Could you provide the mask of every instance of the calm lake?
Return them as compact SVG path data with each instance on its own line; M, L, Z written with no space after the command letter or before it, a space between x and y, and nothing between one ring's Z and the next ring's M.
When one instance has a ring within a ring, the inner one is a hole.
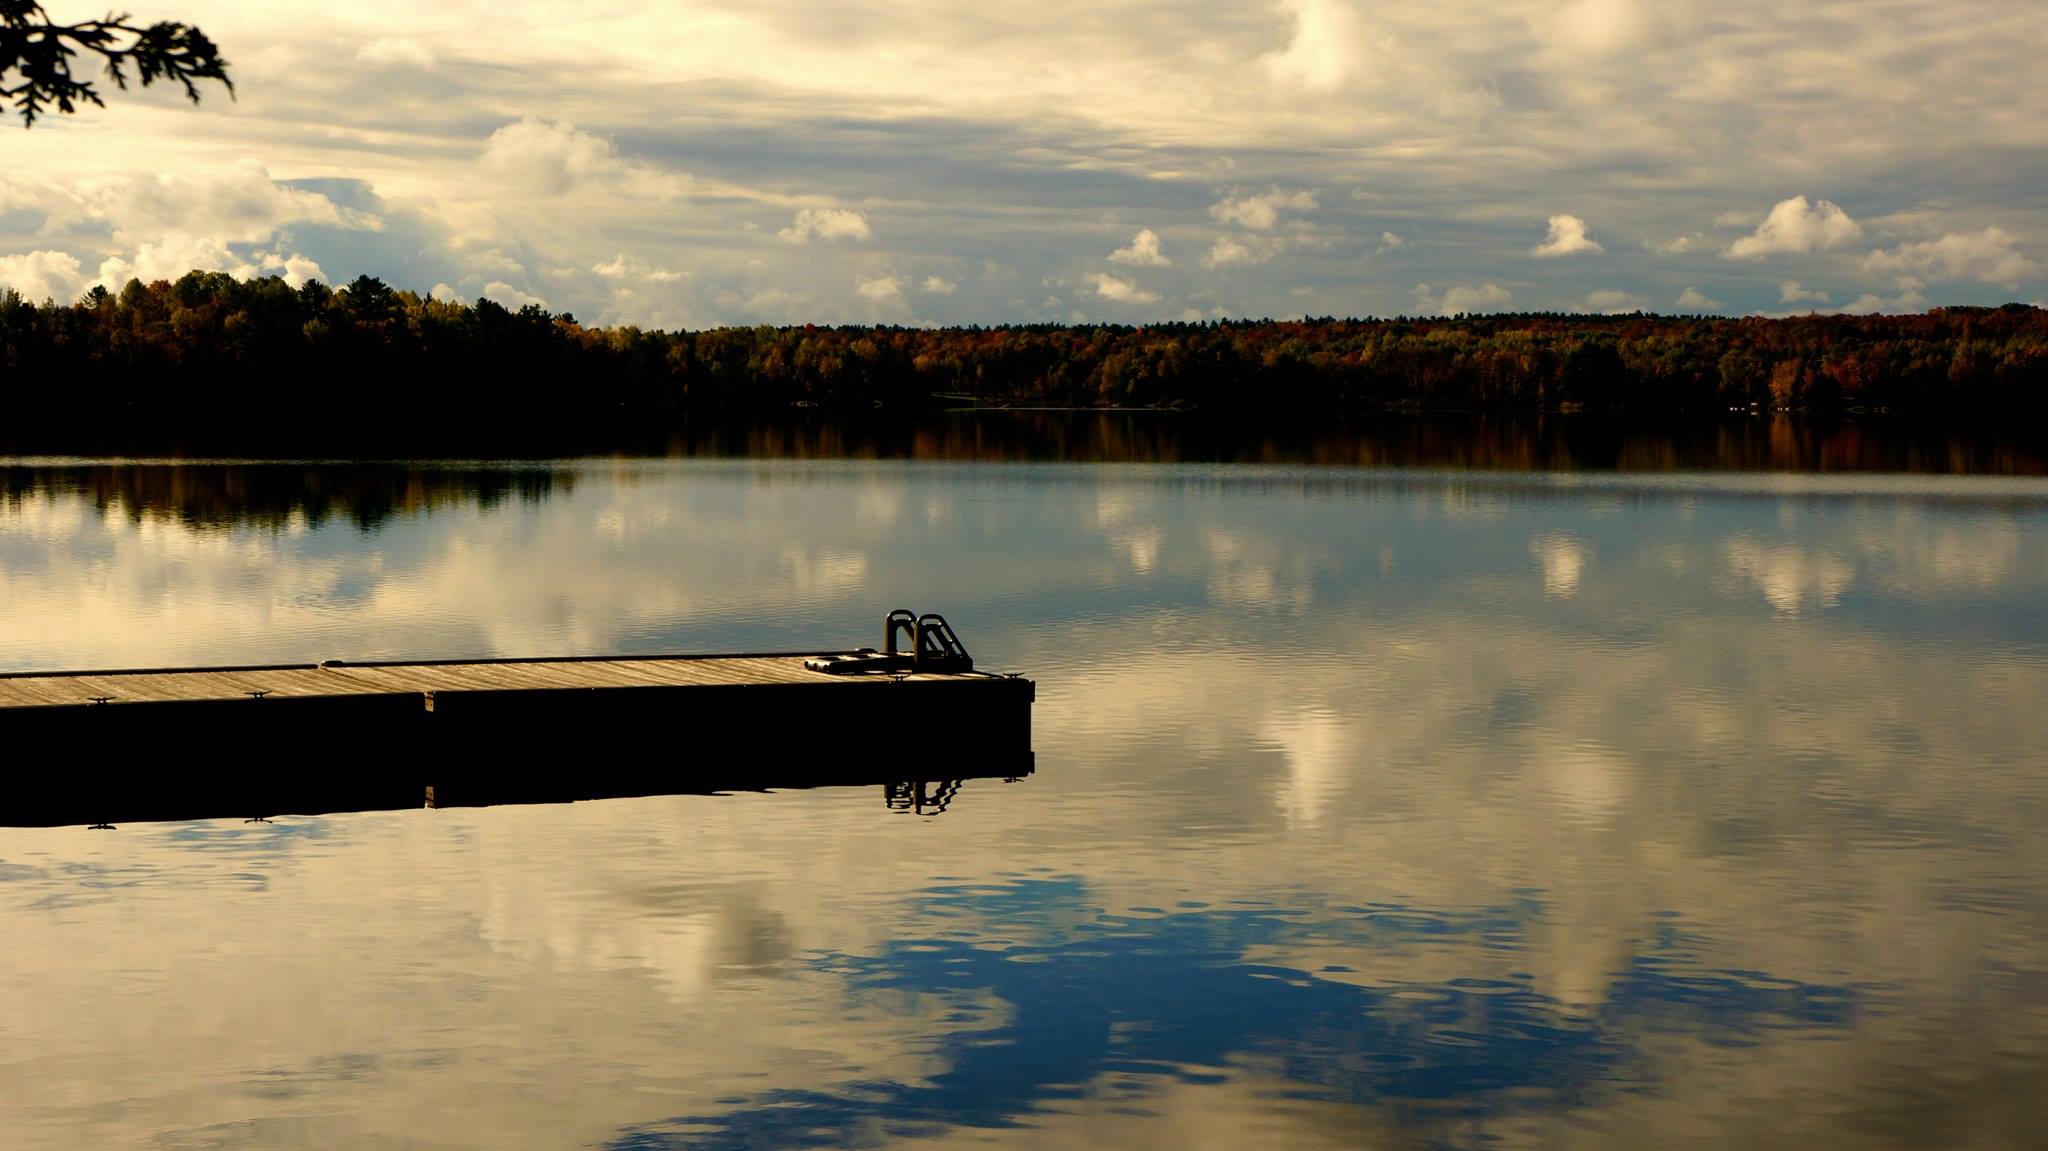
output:
M874 645L889 608L946 612L981 666L1036 678L1035 775L972 780L920 811L863 788L0 833L0 1143L9 1148L1124 1147L2039 1147L2048 1121L2048 543L2048 478L1980 475L686 459L503 465L0 464L0 669ZM88 748L7 748L13 772L205 771L222 763L292 769L292 746L165 747L161 763L101 763ZM689 731L665 747L590 741L589 760L636 756L693 770ZM883 762L908 752L889 732L848 732L847 754Z

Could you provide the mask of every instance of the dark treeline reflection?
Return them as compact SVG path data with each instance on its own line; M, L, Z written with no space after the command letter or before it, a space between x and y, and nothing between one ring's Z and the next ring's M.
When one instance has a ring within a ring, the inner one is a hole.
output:
M1725 415L1705 422L1594 415L1392 415L1248 424L1194 413L972 410L913 417L855 417L826 413L793 413L768 420L687 419L528 442L520 459L541 460L594 457L1153 463L1239 463L1506 470L1894 472L2001 475L2048 475L2048 438L2029 426L1919 421L1877 416L1849 419ZM544 498L562 477L555 469L429 466L404 461L316 467L286 464L256 472L204 464L34 467L35 443L5 444L22 463L0 471L0 491L13 493L50 484L91 490L128 507L174 511L197 524L228 516L253 521L297 511L315 519L339 513L370 524L394 511L427 508L450 499ZM115 436L64 454L69 458L274 459L278 456L231 433L155 442ZM332 457L376 460L343 444L324 444Z
M247 524L282 530L298 522L315 529L337 520L370 530L394 518L461 506L493 507L511 498L533 504L574 487L576 475L566 470L348 464L247 466L229 463L116 463L81 467L26 465L0 467L0 504L11 506L27 497L56 495L89 499L101 514L119 514L136 521L148 516L169 517L191 528L222 528Z
M1253 425L1188 413L1066 412L972 412L909 423L847 423L825 420L685 429L671 439L668 455L768 458L867 458L1004 462L1245 463L1507 470L1738 471L1820 471L2027 475L2048 474L2048 439L1987 424L1915 423L1884 418L1853 421L1734 416L1701 422L1576 415L1491 416L1478 414L1359 417Z

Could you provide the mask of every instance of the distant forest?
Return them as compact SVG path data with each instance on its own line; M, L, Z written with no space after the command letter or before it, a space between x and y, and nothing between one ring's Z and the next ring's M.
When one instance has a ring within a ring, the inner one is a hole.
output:
M1741 409L2015 415L2048 411L2048 311L2028 306L1945 308L1908 316L1750 318L1521 314L1441 318L1257 320L1142 325L1012 325L931 329L878 326L721 328L687 333L582 325L571 314L432 300L364 276L343 288L195 271L176 281L95 289L75 304L31 303L10 291L0 296L0 421L17 427L99 420L228 420L245 427L386 425L395 421L525 426L606 413L918 410L952 406L1182 408L1232 414L1323 414L1421 410L1703 413Z

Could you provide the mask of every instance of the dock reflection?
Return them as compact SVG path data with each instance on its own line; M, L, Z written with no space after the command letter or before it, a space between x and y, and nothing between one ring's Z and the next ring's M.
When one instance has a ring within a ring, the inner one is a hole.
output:
M546 805L665 796L711 796L823 789L880 791L884 810L933 818L952 810L969 784L1016 783L1035 773L1032 752L999 754L913 771L888 763L785 764L764 770L757 765L696 769L677 776L646 772L576 773L558 779L535 773L496 778L454 772L423 784L415 774L370 775L354 779L304 779L264 773L225 774L213 779L113 780L91 790L45 780L16 788L0 810L0 827L85 826L112 830L128 824L224 819L263 820L284 816L317 816L380 811Z

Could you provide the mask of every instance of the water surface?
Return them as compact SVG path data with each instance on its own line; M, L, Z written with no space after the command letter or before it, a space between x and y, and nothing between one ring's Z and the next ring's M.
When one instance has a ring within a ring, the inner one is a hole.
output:
M0 667L33 668L861 644L892 606L947 612L982 665L1038 678L1034 777L969 781L936 812L893 809L880 788L86 829L0 830L0 1141L10 1147L1567 1146L2037 1146L2048 1110L2048 542L2048 480L1962 476L1409 471L1313 467L690 461L429 465L87 466L46 460L0 472ZM89 749L14 749L17 770L198 770L220 763L290 765L294 750L224 739L147 765L93 763ZM616 747L594 732L587 755L687 758L688 747ZM896 754L872 733L850 733L856 755Z

